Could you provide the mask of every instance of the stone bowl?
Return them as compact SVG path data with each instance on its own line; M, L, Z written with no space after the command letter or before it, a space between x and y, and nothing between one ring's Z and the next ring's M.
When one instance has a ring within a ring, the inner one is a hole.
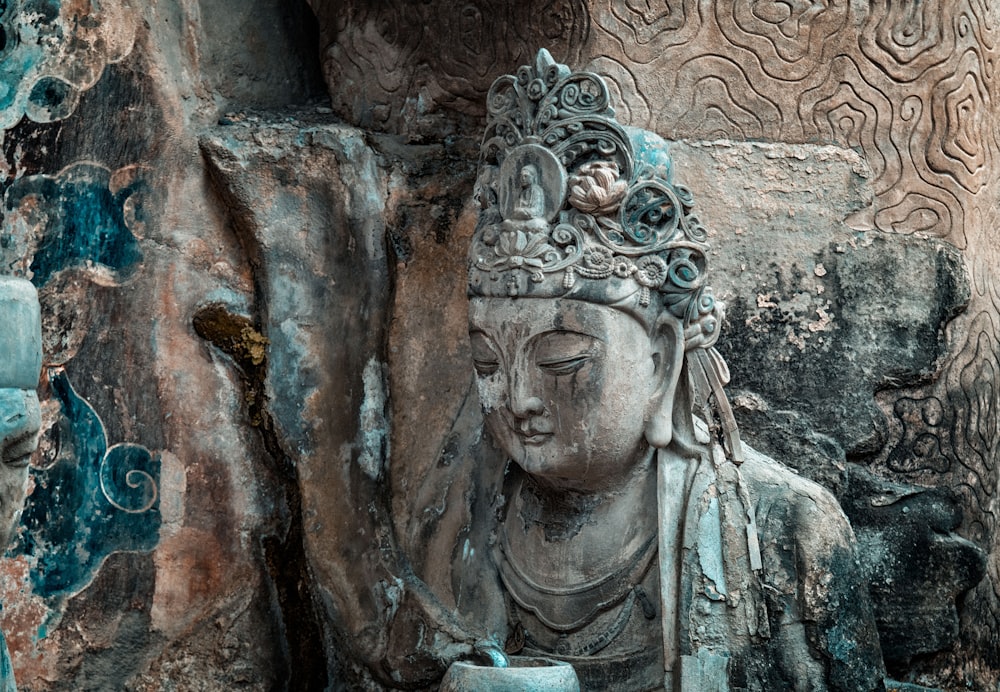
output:
M511 656L509 667L505 668L478 665L470 662L456 662L451 665L445 675L439 688L440 692L580 692L580 684L574 669L568 663L540 657L527 657Z

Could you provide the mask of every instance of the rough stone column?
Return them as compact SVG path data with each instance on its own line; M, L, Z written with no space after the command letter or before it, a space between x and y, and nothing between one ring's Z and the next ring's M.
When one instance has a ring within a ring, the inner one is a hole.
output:
M317 688L328 681L326 654L312 608L294 507L298 490L265 446L252 411L254 365L263 355L250 265L207 178L197 136L234 105L285 106L324 96L310 42L311 14L303 4L96 0L89 2L11 0L0 5L0 274L28 277L39 290L43 319L42 435L23 518L11 549L0 561L0 617L20 690L219 688L232 689ZM207 330L225 349L198 335L193 318L209 305L221 305L224 318Z

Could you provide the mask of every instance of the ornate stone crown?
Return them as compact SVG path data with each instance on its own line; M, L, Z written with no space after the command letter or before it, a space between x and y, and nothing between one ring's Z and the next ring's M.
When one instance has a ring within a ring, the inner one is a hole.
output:
M620 306L640 313L647 312L653 296L660 296L652 310L668 309L688 326L700 321L707 335L716 333L716 306L703 282L706 266L706 232L692 210L692 196L686 188L672 183L666 143L653 133L623 127L615 120L608 89L602 77L588 72L572 72L541 49L533 66L522 66L515 75L505 75L494 82L488 96L488 123L482 145L476 196L481 210L470 253L469 296L565 296Z

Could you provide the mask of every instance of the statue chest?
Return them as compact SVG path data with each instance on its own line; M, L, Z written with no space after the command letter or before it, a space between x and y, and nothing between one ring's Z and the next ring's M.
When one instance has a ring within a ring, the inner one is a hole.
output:
M662 646L658 599L659 588L655 536L643 543L620 565L608 573L583 580L558 579L558 575L537 574L537 565L507 540L506 533L502 533L493 555L503 586L511 638L508 649L521 649L527 653L553 656L572 663L577 670L585 689L606 689L611 682L625 683L629 689L653 689L662 683Z

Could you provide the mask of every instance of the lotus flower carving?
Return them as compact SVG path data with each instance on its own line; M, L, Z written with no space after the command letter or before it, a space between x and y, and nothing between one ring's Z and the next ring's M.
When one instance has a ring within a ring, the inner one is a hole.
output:
M621 179L618 164L608 161L594 161L581 166L577 173L569 181L569 203L578 210L599 216L611 214L617 210L627 191L627 183Z

